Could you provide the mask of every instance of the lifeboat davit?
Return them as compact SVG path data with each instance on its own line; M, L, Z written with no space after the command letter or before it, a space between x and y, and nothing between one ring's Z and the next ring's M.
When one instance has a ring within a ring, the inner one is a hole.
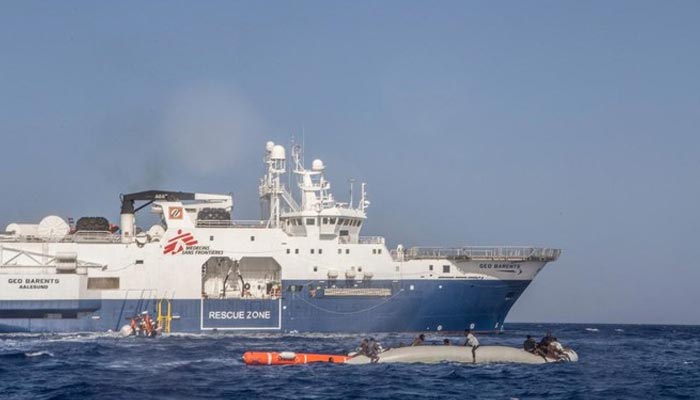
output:
M319 354L287 352L245 352L242 358L245 364L250 365L287 365L298 364L321 363L345 363L350 357L343 355Z

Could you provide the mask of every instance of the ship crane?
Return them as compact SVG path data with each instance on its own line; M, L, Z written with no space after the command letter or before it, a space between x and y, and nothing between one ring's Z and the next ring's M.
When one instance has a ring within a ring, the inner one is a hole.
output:
M160 201L171 202L196 200L201 202L205 205L215 203L220 207L230 211L232 207L233 203L231 195L223 195L173 191L153 190L120 195L121 199L120 226L123 243L129 243L134 240L135 232L135 213L147 206ZM145 201L145 203L136 208L136 201Z

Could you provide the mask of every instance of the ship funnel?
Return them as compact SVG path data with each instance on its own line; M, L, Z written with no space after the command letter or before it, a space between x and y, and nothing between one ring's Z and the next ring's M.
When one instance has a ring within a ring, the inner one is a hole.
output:
M120 224L122 243L129 243L133 241L134 233L135 217L134 213L122 213L120 217Z

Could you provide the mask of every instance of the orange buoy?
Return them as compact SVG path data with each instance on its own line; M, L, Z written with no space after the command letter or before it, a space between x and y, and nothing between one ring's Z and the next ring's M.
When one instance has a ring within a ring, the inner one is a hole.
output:
M283 352L246 352L243 356L244 363L248 365L290 365L297 364L320 363L345 363L350 357L343 355L317 354L305 353Z

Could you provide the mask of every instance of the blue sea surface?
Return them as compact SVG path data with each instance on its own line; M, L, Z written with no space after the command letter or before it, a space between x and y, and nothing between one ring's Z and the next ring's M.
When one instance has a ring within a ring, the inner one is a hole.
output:
M540 336L550 329L564 344L578 351L580 362L536 365L494 364L487 365L435 364L378 364L361 366L320 364L289 366L245 366L240 358L248 350L284 350L304 352L345 353L355 348L362 336L353 334L233 334L172 335L155 339L121 338L114 334L0 334L0 399L78 399L82 398L143 399L246 398L285 399L392 399L403 398L442 399L453 398L536 399L594 399L659 398L700 399L700 326L669 326L570 324L507 324L505 334L480 335L481 345L496 344L520 346L526 334ZM410 342L413 335L405 334L375 334L385 347ZM445 338L462 341L459 335L427 334L429 341L440 342Z

